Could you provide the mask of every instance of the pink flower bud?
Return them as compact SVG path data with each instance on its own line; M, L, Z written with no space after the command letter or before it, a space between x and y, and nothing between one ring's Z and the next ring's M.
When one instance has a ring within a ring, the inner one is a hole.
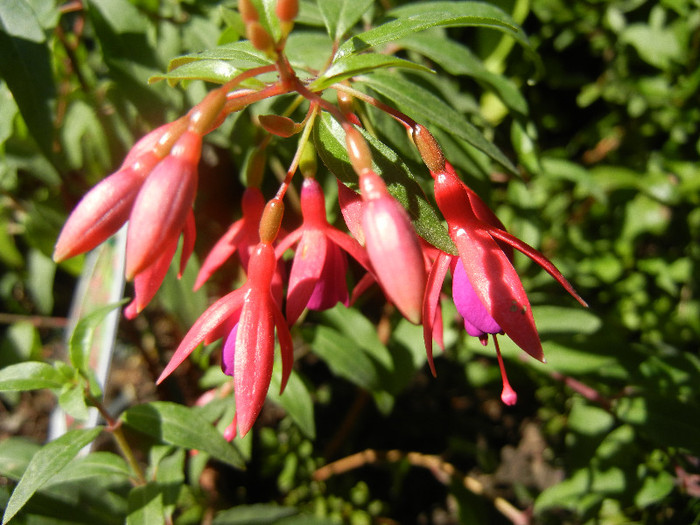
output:
M416 324L420 323L426 280L425 266L420 245L407 213L401 205L389 194L383 181L375 172L365 171L360 181L364 202L362 221L368 255L380 284L388 297L408 320Z

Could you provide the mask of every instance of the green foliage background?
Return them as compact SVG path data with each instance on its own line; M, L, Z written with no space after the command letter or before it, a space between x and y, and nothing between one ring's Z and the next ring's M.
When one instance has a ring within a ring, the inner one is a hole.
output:
M244 28L232 1L90 0L58 6L50 0L21 0L0 5L0 400L0 503L19 512L12 523L371 523L509 523L496 503L504 497L531 523L700 523L700 358L700 244L700 103L700 7L696 0L529 1L497 2L525 30L514 37L483 27L434 28L396 41L397 56L437 71L386 69L391 63L337 62L334 79L362 73L361 89L397 106L433 129L447 155L514 233L550 257L591 305L583 312L524 256L515 261L533 305L548 364L520 359L518 348L501 338L518 405L507 409L498 402L499 376L492 348L483 348L451 322L435 380L426 369L421 330L393 316L387 331L378 296L351 308L310 314L293 335L301 350L295 373L284 396L273 395L254 434L229 446L219 434L233 416L230 393L201 408L191 408L200 393L225 382L207 347L157 392L153 383L177 342L213 296L231 288L233 276L224 274L206 292L190 293L195 267L181 281L169 278L154 304L135 322L121 324L105 399L135 451L149 483L133 487L134 466L117 454L113 440L97 438L98 452L74 457L101 432L75 429L47 445L48 417L56 399L69 415L84 420L92 397L103 396L87 356L98 325L111 308L86 317L73 339L64 341L76 279L87 272L83 257L56 266L49 256L66 215L88 188L117 168L131 145L147 131L184 113L207 92L201 77L216 83L237 67L252 67L261 57L220 52L240 39ZM236 216L241 172L257 139L247 111L233 116L207 139L198 207L198 253L201 257ZM380 15L384 6L367 2L305 2L288 49L293 64L321 68L332 40ZM369 449L396 450L439 456L462 472L446 480L408 458L361 461L361 466L320 480L313 473L324 464ZM365 108L381 144L390 144L411 174L421 172L403 130ZM102 307L109 274L96 272L81 311ZM340 162L330 120L316 129L316 142L327 146L325 165ZM481 484L483 495L462 483L463 474ZM110 243L101 257L112 261L119 246ZM273 101L254 111L277 112L282 106ZM280 142L277 155L283 161L292 149Z

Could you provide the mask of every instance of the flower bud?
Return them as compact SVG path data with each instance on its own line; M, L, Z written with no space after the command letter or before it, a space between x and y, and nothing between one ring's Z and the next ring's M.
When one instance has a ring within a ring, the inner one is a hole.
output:
M246 25L259 20L259 16L257 11L251 0L239 0L238 7L241 17Z
M287 117L276 115L260 115L258 118L259 123L265 130L274 135L286 138L291 136L298 132L297 125L293 120Z
M256 21L254 21L247 24L246 29L246 35L254 47L260 51L269 52L273 50L273 41L270 35L260 23Z
M226 94L225 90L219 89L215 89L209 93L198 105L193 108L189 115L189 129L202 137L211 130L226 102Z
M346 144L350 162L353 168L358 175L362 175L366 172L371 171L372 165L372 158L369 146L364 138L358 130L351 126L345 127L346 137Z
M276 13L280 21L284 23L287 22L292 22L296 17L298 13L299 6L298 5L298 0L278 0L276 7Z
M367 170L360 180L364 203L362 214L362 223L368 255L378 280L388 298L410 322L417 324L421 323L423 299L427 280L421 247L406 211L388 192L381 178L373 172Z
M264 149L255 149L248 160L246 167L246 183L247 187L259 188L261 184L266 162L266 155Z
M434 136L422 125L416 124L413 129L412 138L425 164L432 173L442 172L445 168L445 159L441 149Z
M269 201L266 205L261 219L259 233L261 243L271 243L277 238L284 212L284 203L280 200L275 198Z

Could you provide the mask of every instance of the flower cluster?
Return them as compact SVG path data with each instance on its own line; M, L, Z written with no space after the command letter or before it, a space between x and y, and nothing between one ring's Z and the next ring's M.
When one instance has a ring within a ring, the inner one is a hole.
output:
M297 11L296 0L280 1L276 7L283 35L275 42L262 26L250 0L242 0L239 7L251 42L274 60L274 65L250 69L213 91L187 115L148 134L135 145L120 168L90 191L71 214L56 244L54 259L62 260L94 248L128 222L125 276L134 282L135 299L126 307L126 317L134 317L150 302L162 282L182 236L180 271L193 251L195 234L194 205L203 135L220 125L229 114L264 99L293 91L309 102L305 121L297 123L286 117L265 114L259 118L260 126L272 135L283 137L299 135L297 152L277 193L267 201L262 189L263 162L252 162L241 204L242 217L227 230L205 259L195 284L197 289L235 252L247 277L243 285L213 303L188 331L158 381L172 373L198 345L223 339L221 362L223 372L233 377L237 431L244 436L251 429L262 408L270 384L276 344L280 342L283 390L293 366L293 344L290 329L306 310L324 310L342 302L345 306L376 283L404 317L414 324L422 324L431 371L435 372L432 356L433 339L442 346L442 315L439 301L448 271L452 276L452 297L468 334L486 343L492 334L503 376L503 402L513 404L517 398L507 379L495 334L505 334L532 357L543 361L542 348L527 295L512 264L513 248L532 258L582 303L586 304L547 258L509 233L481 199L459 177L428 130L394 109L390 114L406 126L433 179L435 199L455 248L455 254L443 252L417 236L406 209L392 196L374 163L360 120L353 112L351 91L338 84L339 104L334 106L300 81L284 56L284 43ZM338 200L350 235L328 223L324 190L316 178L316 156L308 137L321 111L331 114L345 130L347 158L357 178L359 193L339 182ZM281 228L285 195L296 173L301 171L301 225L290 233ZM273 71L278 72L278 80L255 90L237 88L244 79ZM364 274L350 291L348 284L349 257Z

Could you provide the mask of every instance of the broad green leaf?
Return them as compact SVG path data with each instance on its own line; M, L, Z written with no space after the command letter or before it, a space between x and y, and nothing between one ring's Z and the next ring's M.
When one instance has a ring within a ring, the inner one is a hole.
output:
M378 140L361 130L371 149L373 158L373 169L384 178L390 192L406 209L418 234L431 244L448 253L455 253L454 247L440 219L406 165L396 153ZM314 128L314 139L317 152L324 163L333 174L344 183L351 186L357 186L357 177L349 162L345 140L345 133L341 126L325 113Z
M231 443L227 442L217 430L192 409L175 403L165 402L153 402L136 406L129 409L122 415L123 422L134 429L154 437L163 442L189 449L198 450L210 454L213 458L239 468L243 468L243 461L238 451Z
M27 285L34 301L39 311L43 314L47 315L51 313L54 303L53 286L56 269L56 264L51 258L47 256L39 250L34 249L29 252L27 263L29 275Z
M67 386L61 391L58 397L58 402L62 410L73 419L82 422L86 422L89 416L88 406L85 397L85 389L83 385L79 383L73 385Z
M320 325L315 328L311 347L313 352L322 358L333 373L367 390L371 391L379 387L379 377L376 365L359 347L355 341L326 326Z
M128 505L129 509L126 521L127 525L157 525L165 523L162 488L159 483L150 482L145 485L135 487L129 492L128 501Z
M409 80L398 74L388 74L384 72L377 72L356 80L369 87L394 103L395 107L419 123L429 128L435 126L464 140L486 154L514 174L518 172L509 159L472 124L467 121L465 117L438 97L417 83Z
M62 485L60 484L88 479L94 477L115 476L124 480L128 480L131 474L128 465L122 457L114 453L101 451L97 451L85 456L75 458L60 472L47 482L47 486Z
M324 33L313 31L301 31L295 29L288 38L285 47L285 52L292 66L296 69L300 79L304 80L303 76L305 71L313 72L313 77L317 76L317 72L325 69L328 65L332 53L333 45L329 37Z
M50 51L46 41L44 30L30 4L25 0L14 0L10 2L0 2L0 75L7 84L33 137L45 155L51 159L52 151L55 91L51 64Z
M128 298L117 303L104 306L93 311L79 321L72 333L69 342L69 353L71 364L79 370L86 372L90 369L89 358L95 332L98 327L111 312L128 301Z
M62 471L84 446L92 442L101 433L102 427L90 429L79 429L70 431L57 439L43 446L33 457L27 466L8 503L4 514L2 524L4 525L16 515L37 490L41 489L52 477Z
M41 362L32 361L20 363L8 366L0 370L0 391L22 391L46 388L61 388L65 383L65 378L51 365Z
M227 44L211 49L174 58L169 62L168 71L172 71L177 68L188 63L201 60L216 60L225 61L231 64L234 68L243 70L266 65L272 64L272 61L262 52L253 47L249 41L240 41L233 43Z
M676 485L676 478L668 472L662 470L657 475L647 474L644 478L642 486L635 495L635 503L638 507L643 508L658 503L669 494L672 492Z
M388 12L387 16L395 19L360 34L353 36L339 47L337 57L361 52L373 47L397 40L423 30L433 27L454 27L458 26L489 27L503 32L513 37L529 51L530 45L523 31L513 22L512 18L497 7L488 3L466 1L468 2L429 2L399 7Z
M505 104L513 110L523 115L527 114L528 108L525 99L515 84L507 78L489 71L475 54L468 47L447 38L444 34L424 34L411 35L411 37L398 41L397 45L421 54L442 67L447 72L453 75L468 75L481 82L494 91Z
M280 405L294 421L308 438L315 439L316 433L313 401L310 393L303 381L295 371L291 373L284 392L280 395L281 377L281 367L276 359L275 366L267 396L267 398Z
M422 65L402 59L396 57L372 53L357 55L348 55L337 60L309 87L313 90L318 90L323 89L332 84L349 78L355 76L370 72L375 69L390 68L395 68L414 69L426 72L431 72L430 69Z
M339 41L360 19L374 4L374 0L336 0L332 1L324 0L317 0L318 5L329 35L335 41Z

